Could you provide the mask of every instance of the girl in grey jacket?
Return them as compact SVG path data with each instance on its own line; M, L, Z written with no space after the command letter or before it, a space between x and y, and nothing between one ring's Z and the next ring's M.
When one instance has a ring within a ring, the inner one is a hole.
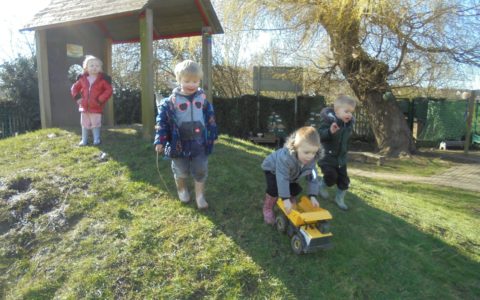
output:
M307 191L313 206L320 206L316 198L319 190L316 166L317 161L323 156L323 149L320 142L320 138L316 129L310 126L306 126L297 130L289 136L284 147L274 152L266 157L261 166L265 173L267 186L263 209L264 221L268 224L273 224L275 220L273 208L279 196L284 202L284 204L288 214L296 200L296 197L302 190L298 182L302 177L306 177L307 181Z

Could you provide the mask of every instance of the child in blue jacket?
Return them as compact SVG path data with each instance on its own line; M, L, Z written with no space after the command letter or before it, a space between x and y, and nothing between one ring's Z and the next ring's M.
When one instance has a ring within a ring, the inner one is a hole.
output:
M190 196L186 181L190 174L194 179L196 201L198 209L205 209L209 207L204 195L205 186L208 170L208 156L212 151L214 142L217 138L217 129L212 105L207 101L205 93L199 87L203 75L200 65L190 60L186 60L178 64L175 68L175 73L179 86L175 88L170 96L162 101L158 106L158 114L156 120L155 150L159 153L163 152L168 157L172 158L171 168L173 172L180 201L187 204L190 200Z

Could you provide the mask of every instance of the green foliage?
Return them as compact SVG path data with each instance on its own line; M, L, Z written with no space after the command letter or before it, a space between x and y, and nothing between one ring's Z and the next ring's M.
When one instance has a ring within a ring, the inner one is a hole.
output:
M425 127L420 134L419 139L423 140L439 142L443 140L463 140L466 132L466 123L467 101L428 101L428 112Z
M0 297L7 299L150 299L154 298L177 299L215 298L220 299L314 299L319 298L426 299L474 299L480 292L478 234L478 194L466 191L404 183L354 179L346 200L351 210L346 213L339 211L333 203L322 201L322 205L333 213L332 229L335 247L331 250L300 256L292 255L288 238L263 223L261 211L265 185L260 163L271 150L239 139L222 136L209 160L209 176L206 195L211 208L206 211L198 211L193 204L182 205L176 198L169 161L159 161L159 170L168 187L162 184L155 166L155 158L150 141L145 141L135 127L111 129L103 132L103 144L99 147L77 147L78 133L55 129L43 130L0 141L0 165L0 190L8 189L16 192L1 199L0 212L10 212L10 203L17 197L48 189L54 191L44 196L57 198L59 202L45 212L13 226L0 236ZM56 221L52 214L64 205L67 226L57 230L45 225ZM27 189L13 190L11 184L21 180L31 179ZM108 153L107 161L98 159L102 152ZM412 165L412 174L425 167Z
M0 65L0 88L5 95L6 99L4 101L9 102L14 108L11 113L14 113L24 117L27 122L25 130L32 130L40 127L39 103L38 84L38 80L36 70L36 59L34 56L30 57L24 57L20 56L12 61L2 63L4 64Z
M141 92L139 88L135 88L127 86L122 86L115 84L113 96L114 104L114 115L116 124L128 124L141 123Z

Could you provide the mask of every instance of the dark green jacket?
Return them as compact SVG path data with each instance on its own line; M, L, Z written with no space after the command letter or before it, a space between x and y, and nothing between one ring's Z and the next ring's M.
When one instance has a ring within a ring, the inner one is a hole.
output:
M320 124L318 130L321 139L321 143L324 148L325 155L318 163L318 165L328 165L338 167L345 166L347 163L348 141L352 133L355 120L354 118L346 124L341 120L337 118L333 109L331 108L325 108L321 111L320 118ZM340 129L335 134L331 134L330 129L331 124L336 122Z

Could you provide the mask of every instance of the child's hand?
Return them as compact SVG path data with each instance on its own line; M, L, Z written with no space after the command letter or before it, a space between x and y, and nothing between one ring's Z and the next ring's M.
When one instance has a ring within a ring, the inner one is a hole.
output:
M317 197L311 196L310 199L312 206L317 207L319 207L319 203L316 198Z
M78 105L82 105L81 104L82 99L81 98L76 101Z
M155 147L155 151L159 153L162 153L164 149L162 144L157 144Z
M333 135L334 134L341 128L337 125L338 124L334 122L334 124L333 122L330 127L330 131Z
M285 209L286 213L289 214L291 212L292 208L292 204L290 200L288 199L286 200L283 201L283 202Z

